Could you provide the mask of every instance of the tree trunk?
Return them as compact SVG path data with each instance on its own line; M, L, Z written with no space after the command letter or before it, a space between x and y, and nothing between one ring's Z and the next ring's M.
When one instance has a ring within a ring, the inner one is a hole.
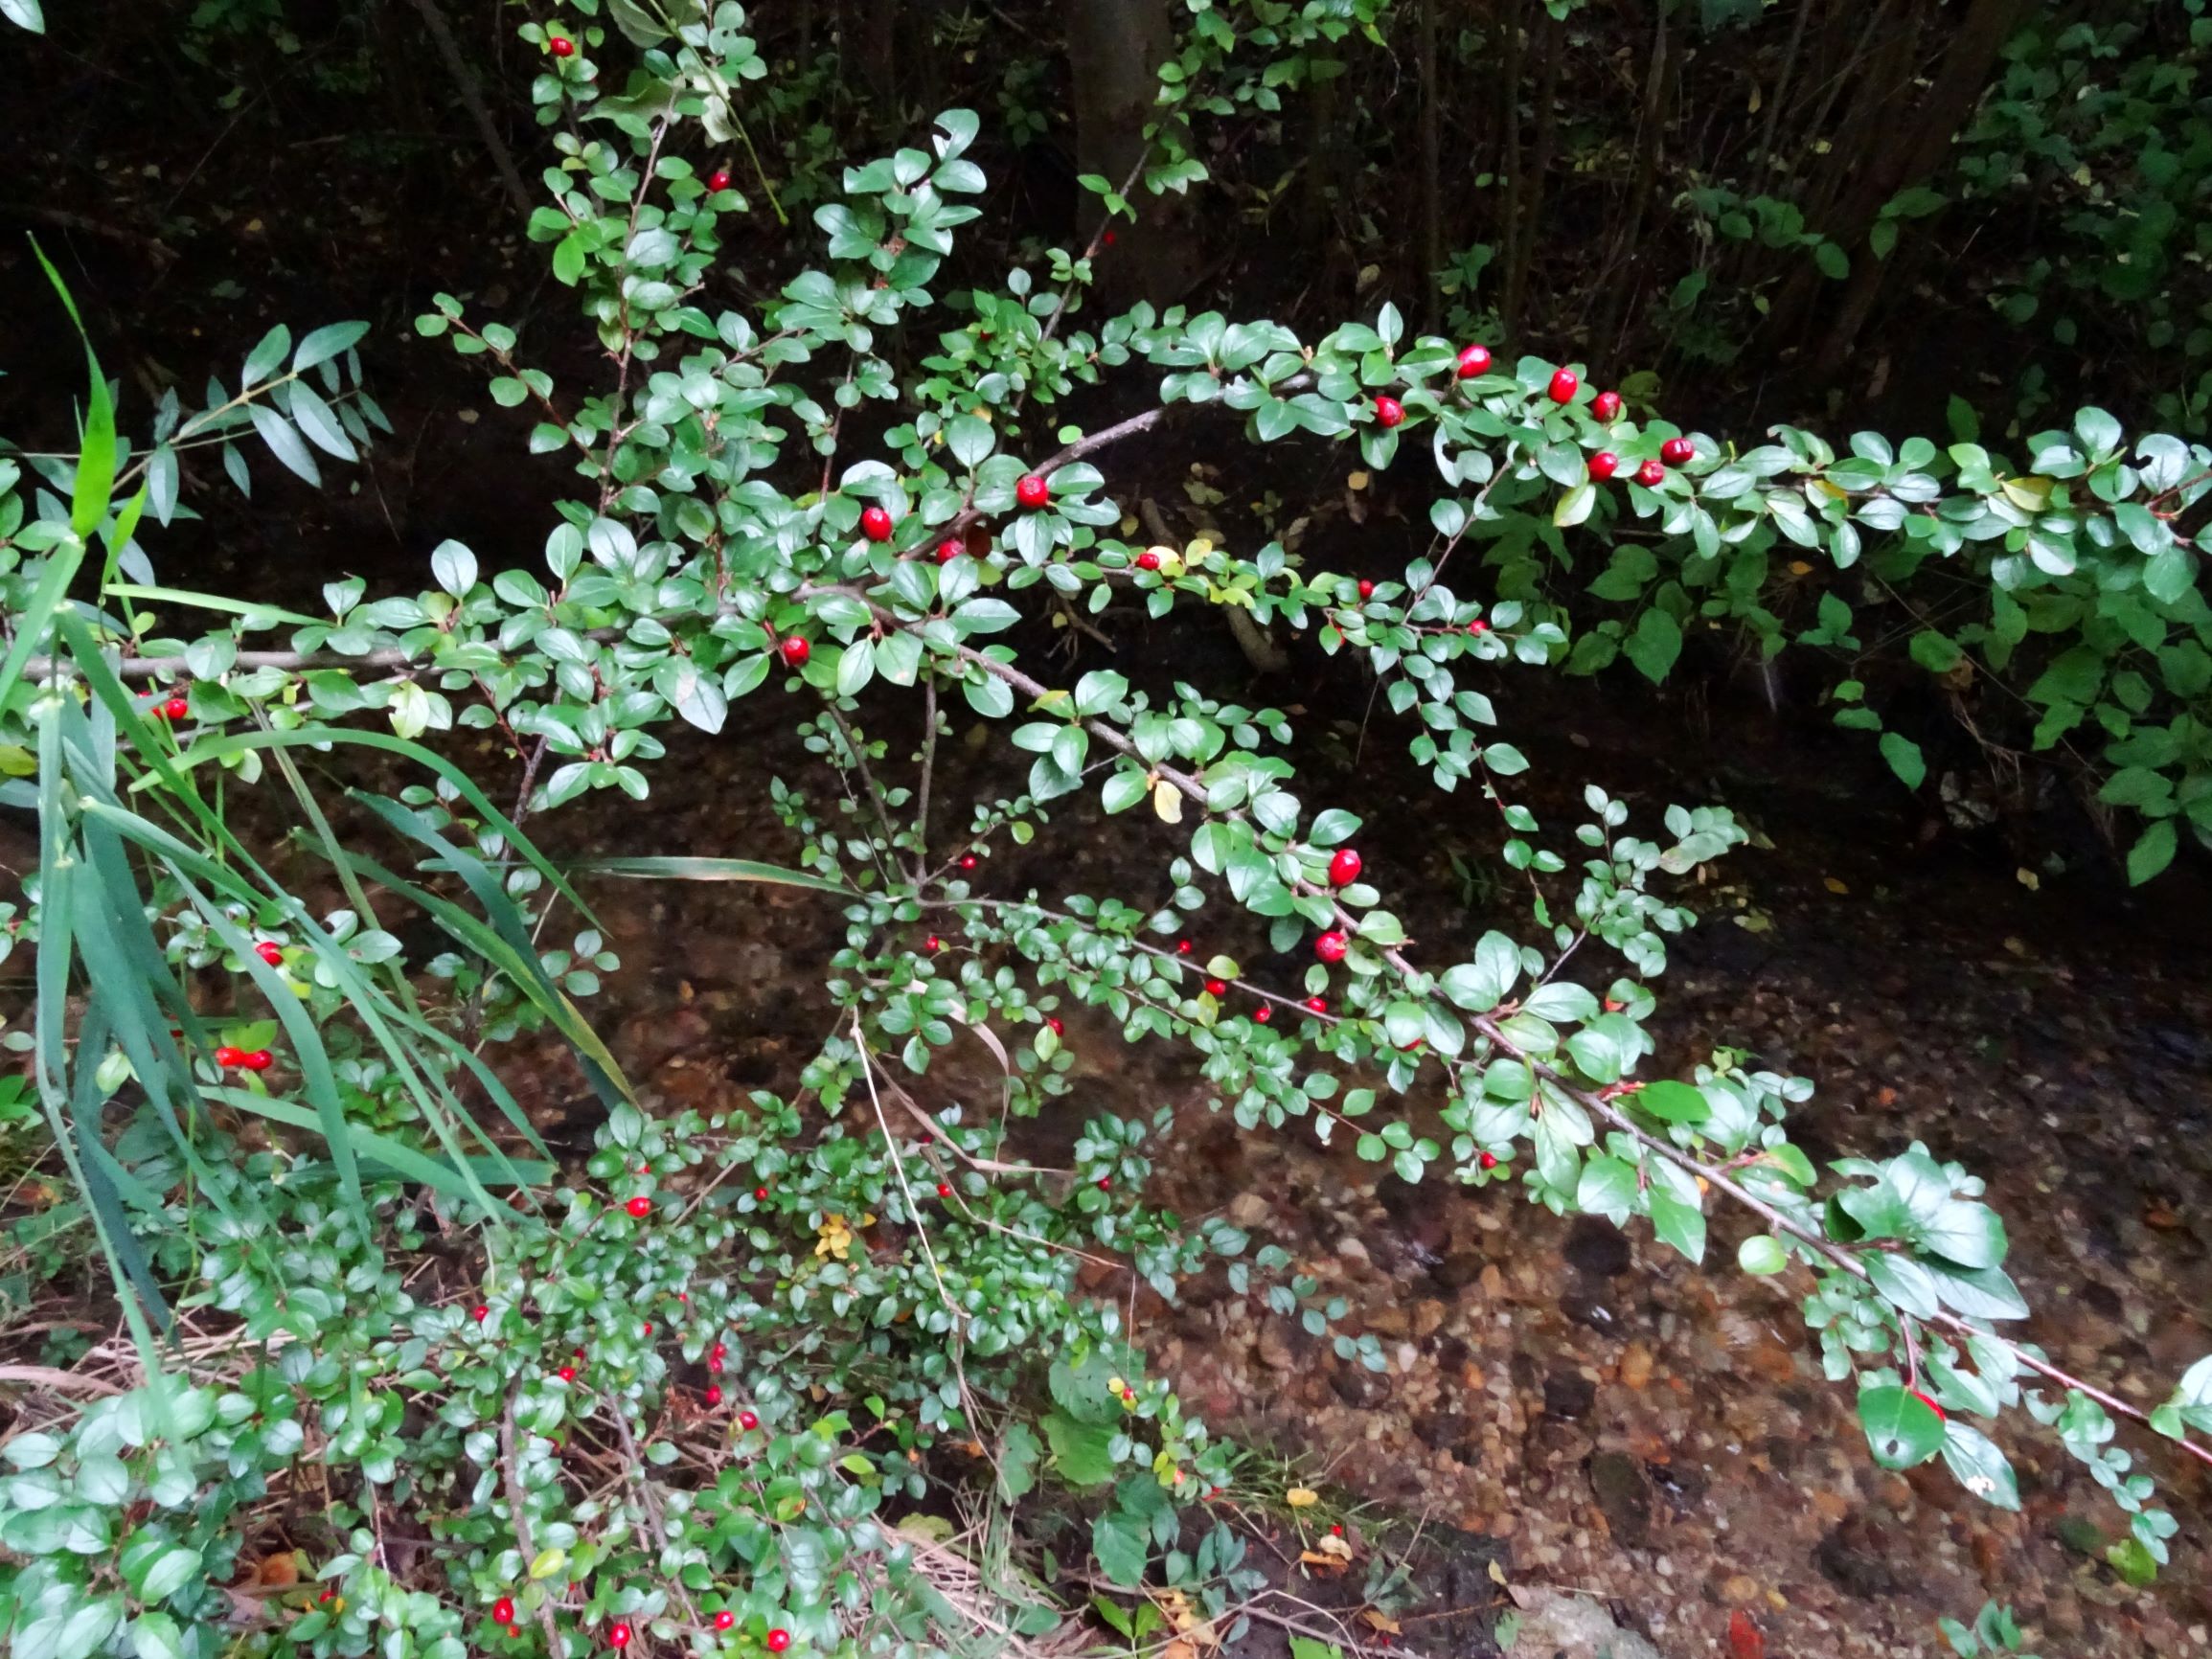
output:
M1174 51L1170 0L1067 0L1066 24L1077 128L1078 173L1103 175L1119 191L1147 153L1144 128L1156 108L1157 68ZM1101 292L1113 304L1143 298L1162 306L1180 296L1197 273L1200 251L1189 227L1188 195L1151 196L1139 188L1129 193L1139 219L1134 227L1123 224L1112 250L1103 250L1098 274ZM1085 191L1078 203L1080 234L1086 241L1102 219L1099 199Z

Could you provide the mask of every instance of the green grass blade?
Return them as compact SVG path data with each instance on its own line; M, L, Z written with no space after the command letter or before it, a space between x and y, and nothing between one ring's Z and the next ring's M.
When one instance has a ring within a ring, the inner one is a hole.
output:
M651 879L726 882L750 882L805 888L848 898L862 897L856 889L836 880L789 868L753 860L700 856L647 856L639 857L604 857L567 861L565 868L574 874Z

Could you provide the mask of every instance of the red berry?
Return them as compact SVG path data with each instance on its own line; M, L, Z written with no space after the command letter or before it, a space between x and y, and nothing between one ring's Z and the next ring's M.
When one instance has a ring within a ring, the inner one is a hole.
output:
M961 553L964 545L959 537L948 537L941 540L936 549L936 561L942 565L947 563Z
M1591 413L1598 420L1611 422L1619 417L1622 407L1621 396L1615 391L1608 390L1600 393L1592 400Z
M794 669L802 667L810 657L810 643L803 637L794 635L784 639L779 646L780 652L787 665Z
M224 1046L217 1049L214 1054L214 1061L219 1068L228 1069L242 1067L246 1058L245 1052L236 1047Z
M1228 988L1226 981L1217 978L1208 978L1204 983L1203 989L1207 994L1220 998L1226 994Z
M1016 500L1021 507L1034 510L1047 505L1049 498L1049 488L1045 479L1040 475L1032 473L1022 476L1017 482L1015 490Z
M748 1409L739 1413L739 1424L741 1430L748 1432L759 1428L759 1420L756 1414Z
M1333 855L1328 866L1328 878L1333 887L1344 887L1357 879L1362 868L1362 859L1357 852L1349 848L1341 848Z
M1357 585L1357 590L1360 600L1365 601L1372 598L1375 590L1375 585L1373 581L1361 579Z
M1562 367L1554 373L1547 389L1547 395L1554 403L1564 405L1572 402L1580 388L1580 377L1571 370Z
M1696 458L1696 446L1693 441L1686 437L1678 436L1665 441L1661 446L1660 459L1670 466L1681 466Z
M718 1385L710 1384L703 1391L702 1398L706 1405L710 1407L717 1406L722 1401L722 1391Z
M283 947L273 942L263 942L256 946L256 954L267 965L273 966L282 966L284 959Z
M558 1369L557 1375L559 1379L565 1383L573 1382L577 1375L577 1369L572 1365L564 1365Z
M1485 619L1477 618L1469 623L1466 631L1471 636L1480 637L1489 631L1490 625Z
M514 1614L514 1606L511 1599L503 1597L494 1602L491 1611L492 1620L495 1624L504 1625L513 1622Z
M618 1622L611 1626L608 1632L608 1643L619 1649L628 1646L632 1638L631 1627L626 1623Z
M184 696L172 696L165 701L162 707L162 713L169 720L175 721L188 717L190 711L189 701Z
M1138 568L1149 571L1156 571L1161 567L1162 561L1158 552L1147 548L1136 556L1134 562Z
M764 1186L756 1188L754 1194L756 1200L765 1200L768 1195L768 1189Z
M1316 938L1314 945L1315 955L1324 963L1334 964L1342 961L1348 953L1349 943L1347 935L1341 929L1332 929L1322 933Z
M889 539L893 533L893 520L888 511L879 506L871 506L863 510L860 516L859 527L864 536L873 541L881 542Z
M1911 1390L1911 1394L1937 1415L1940 1420L1947 1420L1947 1415L1939 1404L1927 1394L1919 1390Z
M725 1609L715 1613L714 1625L717 1630L727 1630L733 1627L736 1622L736 1615L732 1611Z
M711 1364L718 1369L726 1356L727 1351L726 1346L718 1341L711 1350L710 1358Z
M709 175L706 181L706 188L711 192L718 192L726 190L730 187L731 177L727 170L718 169Z
M506 1633L510 1639L519 1639L523 1633L519 1625L511 1623L506 1627Z
M1494 1169L1499 1161L1495 1154L1485 1150L1480 1153L1479 1160L1480 1168L1485 1170Z
M937 1186L937 1195L942 1199L949 1199L953 1193L953 1189L949 1184L941 1182Z
M1187 939L1178 940L1175 948L1175 954L1183 956L1190 955L1194 947L1191 941Z
M940 937L935 935L929 935L924 942L924 948L927 953L934 954L943 950L944 944Z
M1261 1024L1271 1023L1272 1011L1270 1006L1263 1005L1255 1011L1252 1017L1255 1022Z
M1045 1020L1046 1024L1056 1036L1064 1034L1064 1028L1061 1020L1057 1015L1048 1015Z
M764 1643L770 1652L779 1653L783 1652L790 1647L792 1639L788 1630L779 1627L768 1631Z
M654 1331L654 1326L650 1321L643 1323L642 1333L644 1336L650 1337Z
M1393 428L1402 421L1404 414L1402 406L1398 399L1385 395L1377 397L1374 401L1374 410L1377 423L1385 429Z
M1614 476L1620 465L1620 457L1612 451L1601 451L1591 457L1587 465L1589 478L1598 481L1608 481Z
M1328 1007L1326 999L1317 995L1307 998L1304 1005L1311 1012L1321 1014L1327 1012Z
M1603 999L1602 1007L1605 1012L1618 1012L1623 1011L1626 1005L1623 1001L1609 997Z
M273 1065L273 1056L271 1052L264 1049L250 1052L244 1055L240 1062L246 1070L258 1073L265 1071Z
M1096 1184L1099 1190L1104 1191L1111 1190L1111 1177L1101 1177Z
M558 58L565 58L573 56L576 49L573 41L566 36L555 35L549 39L548 48L552 55ZM623 1640L627 1641L627 1631Z
M1666 468L1663 463L1656 459L1647 459L1639 466L1635 475L1636 482L1648 488L1654 488L1666 477Z
M640 1194L629 1199L625 1206L628 1215L635 1218L643 1218L650 1214L652 1207L651 1199L646 1195Z
M1492 354L1486 347L1480 344L1470 344L1462 349L1457 357L1456 376L1461 379L1472 378L1488 371L1493 361Z
M471 1318L479 1324L483 1323L488 1317L490 1310L488 1305L477 1305L471 1310Z
M964 871L973 871L979 866L979 860L977 855L971 852L961 855L958 861L958 868Z

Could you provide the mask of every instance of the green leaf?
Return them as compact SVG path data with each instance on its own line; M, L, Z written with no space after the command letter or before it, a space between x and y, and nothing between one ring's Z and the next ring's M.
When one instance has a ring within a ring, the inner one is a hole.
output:
M1556 506L1553 514L1553 522L1556 527L1566 528L1580 525L1588 519L1594 508L1598 493L1595 485L1583 481L1564 491Z
M1586 1214L1605 1216L1619 1224L1632 1212L1639 1188L1635 1167L1619 1158L1601 1156L1593 1158L1583 1168L1575 1194L1576 1208Z
M1110 1423L1082 1423L1060 1412L1047 1412L1041 1420L1058 1472L1068 1484L1082 1489L1105 1485L1112 1480L1115 1466L1110 1448L1116 1431Z
M999 1492L1007 1503L1016 1502L1035 1488L1036 1470L1041 1448L1035 1433L1025 1422L1015 1422L1009 1426L1002 1437L997 1469Z
M2005 1454L1986 1436L1969 1424L1953 1420L1946 1423L1942 1451L1946 1462L1963 1488L1998 1508L2017 1511L2020 1506L2016 1475Z
M1880 751L1895 774L1911 789L1917 789L1925 779L1926 765L1919 744L1895 732L1884 732L1880 739Z
M1938 1288L1933 1278L1923 1265L1896 1253L1877 1250L1867 1252L1861 1257L1873 1285L1889 1303L1921 1319L1932 1318L1940 1311Z
M1864 1388L1858 1398L1859 1415L1876 1463L1886 1468L1900 1469L1917 1466L1934 1456L1946 1442L1945 1422L1935 1410L1903 1387L1894 1385Z
M1746 1238L1739 1247L1738 1260L1739 1267L1746 1273L1763 1276L1780 1273L1787 1265L1787 1254L1781 1242L1770 1235L1761 1234Z
M39 0L0 0L0 16L33 34L42 34L45 28Z
M1704 1253L1707 1230L1705 1218L1699 1205L1676 1193L1666 1181L1654 1181L1648 1194L1648 1206L1655 1235L1693 1263L1701 1263Z
M1672 1079L1660 1079L1649 1083L1629 1098L1633 1105L1666 1122L1686 1125L1704 1123L1711 1116L1712 1107L1702 1091L1692 1085Z
M1149 1554L1149 1524L1118 1509L1098 1515L1092 1525L1092 1554L1110 1581L1125 1588L1135 1588L1144 1582Z
M324 326L313 330L302 340L293 359L292 368L295 374L303 373L335 357L353 347L367 333L369 326L366 322L351 321Z
M1639 618L1635 628L1623 643L1623 651L1642 673L1654 684L1662 683L1680 654L1681 635L1679 625L1672 615L1654 605L1646 609Z
M2140 885L2163 872L2172 861L2177 848L2177 833L2174 819L2162 819L2149 825L2131 849L2127 858L2127 871L2131 884Z

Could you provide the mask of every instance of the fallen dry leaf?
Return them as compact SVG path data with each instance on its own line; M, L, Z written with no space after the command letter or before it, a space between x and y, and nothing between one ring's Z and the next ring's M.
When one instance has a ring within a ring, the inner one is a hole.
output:
M1296 1509L1313 1506L1319 1502L1317 1491L1301 1487L1290 1488L1286 1496L1286 1501L1290 1508Z
M1387 1615L1374 1608L1366 1608L1361 1611L1360 1618L1378 1631L1392 1634L1403 1634L1399 1623Z

